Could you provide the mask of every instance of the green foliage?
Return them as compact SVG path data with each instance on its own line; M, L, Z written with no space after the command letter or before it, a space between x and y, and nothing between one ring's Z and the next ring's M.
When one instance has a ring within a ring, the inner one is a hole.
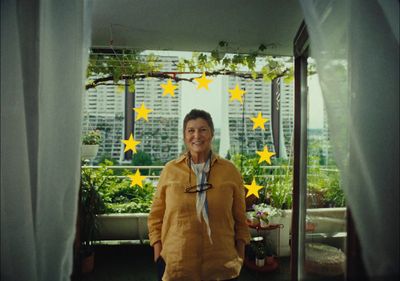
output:
M254 254L257 259L264 259L267 255L265 244L262 242L252 242L251 241L250 246Z
M139 187L132 187L129 180L124 179L117 183L109 186L104 190L102 195L106 206L105 213L148 213L150 210L155 190L155 187L151 183L147 182L143 184L143 188Z
M133 154L131 163L135 166L149 166L153 165L153 161L152 160L151 155L143 151L138 151L134 154ZM149 171L150 170L144 170L142 174L143 175L148 175Z
M113 169L107 169L107 167L114 164L110 161L107 160L99 165L102 167L97 169L87 168L82 168L82 177L86 182L90 180L91 185L95 187L97 202L101 202L101 208L91 209L91 214L112 213L144 213L149 212L152 202L155 188L151 182L144 182L143 188L136 186L130 186L131 182L128 178L122 177L117 177ZM122 172L123 175L132 174L132 171L126 170Z
M272 176L267 184L267 193L266 197L269 198L270 204L276 208L283 209L290 209L292 206L292 173L290 167L285 167L287 168L281 169L283 168L275 169ZM289 172L287 171L289 168Z
M258 164L259 156L235 154L231 159L241 172L243 179L246 184L250 184L255 177L258 185L264 186L264 188L259 191L259 198L255 204L266 203L278 209L290 209L292 205L292 173L287 161L281 159L271 158L272 165L281 166L278 168L266 169L264 165Z
M87 70L87 76L101 76L112 75L115 83L123 79L123 76L127 76L136 73L147 73L159 71L162 66L158 61L158 57L153 54L150 54L144 57L139 51L124 49L117 54L110 54L90 53L89 62Z
M96 215L104 212L105 208L103 200L100 191L105 183L105 179L103 176L107 171L103 169L99 169L98 171L82 167L81 174L80 217L80 221L81 241L83 248L89 249L92 244L94 238L98 231L98 223L96 217Z
M293 60L289 57L273 57L264 55L263 52L267 47L261 43L258 49L248 54L235 53L226 41L220 41L216 49L208 53L193 53L191 59L181 58L177 64L177 68L179 72L208 72L208 75L228 75L239 76L246 79L257 79L261 78L268 82L278 77L283 77L287 80L293 79ZM114 85L125 86L125 82L121 82L121 80L127 80L130 93L135 90L135 80L151 77L159 79L166 79L171 77L169 75L161 72L162 66L158 57L153 54L147 55L142 55L139 51L126 50L118 50L118 54L91 53L89 59L89 63L87 71L87 78L92 77L92 80L86 82L86 89L93 88L99 85L103 85L108 81L113 81ZM174 77L175 81L186 80L179 77Z
M94 130L88 132L82 136L82 144L89 145L93 145L100 144L102 137L101 139L101 134L99 130Z
M309 201L310 207L344 207L346 203L345 202L345 196L340 184L340 175L338 169L327 169L323 166L320 165L321 161L320 155L308 156L308 168L307 178L309 198L310 202Z
M271 240L269 239L268 238L265 242L263 241L251 241L250 246L252 251L256 258L261 259L262 259L268 256L272 256L276 255L276 253L273 247L273 244Z
M201 53L193 53L192 59L180 59L178 66L179 71L187 71L191 72L200 71L205 71L216 74L238 75L244 78L253 79L263 78L264 81L268 82L279 77L284 77L290 80L293 75L293 63L291 58L281 58L266 56L264 56L261 52L257 51L250 54L236 54L228 53L218 48L209 54ZM251 73L249 75L243 73ZM225 48L227 45L223 44Z
M235 154L231 159L241 172L243 179L246 184L250 184L255 177L257 185L265 186L259 192L259 198L254 204L265 203L279 209L290 209L292 205L293 176L292 169L287 160L275 158L270 159L274 168L266 169L265 164L258 164L259 156ZM308 165L309 169L307 175L309 207L344 207L346 203L344 194L340 184L340 175L337 169L326 169L326 167L320 165L321 161L321 154L308 157Z

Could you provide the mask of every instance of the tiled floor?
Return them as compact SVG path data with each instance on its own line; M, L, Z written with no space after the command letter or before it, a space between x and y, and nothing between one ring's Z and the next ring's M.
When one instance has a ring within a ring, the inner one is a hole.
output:
M89 274L74 277L71 281L156 281L156 269L152 259L152 248L148 245L142 245L106 245L96 246L95 259L95 268L93 272ZM289 262L289 258L280 258L280 265L276 271L269 273L262 273L256 272L244 267L239 280L242 281L285 281L290 280Z

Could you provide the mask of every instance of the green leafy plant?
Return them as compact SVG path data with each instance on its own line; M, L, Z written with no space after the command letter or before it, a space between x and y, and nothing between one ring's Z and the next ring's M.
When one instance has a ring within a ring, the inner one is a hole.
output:
M321 161L319 156L310 156L308 159L308 165L309 167L307 177L308 187L307 185L308 193L308 204L309 208L322 207L345 207L345 196L340 184L340 174L338 170L334 168L328 169L323 166L319 165L320 161Z
M246 79L262 79L269 82L276 78L281 77L288 81L293 79L293 61L291 57L276 57L266 56L263 51L268 47L263 44L256 50L248 54L238 54L236 48L231 48L228 42L220 41L216 49L209 53L193 53L192 58L179 59L177 66L179 72L206 72L207 76L226 75L237 76ZM162 65L159 59L154 54L144 55L138 51L126 49L115 50L113 54L96 53L92 52L89 58L89 63L87 71L87 76L92 78L86 82L86 89L94 88L100 85L108 84L111 81L120 87L125 87L125 80L131 93L135 88L135 81L144 79L150 77L163 80L166 79L172 79L176 82L182 81L193 82L196 77L190 78L178 76L172 76L161 71Z
M120 171L116 172L112 169L106 167L114 164L110 161L106 160L100 164L101 168L84 168L84 172L91 175L91 180L96 183L97 188L97 192L101 199L103 206L101 213L146 213L150 211L151 206L155 190L155 186L150 182L144 182L143 187L130 186L131 181L124 176L133 172L129 170Z
M275 166L279 166L279 168L270 169L266 169L258 163L259 157L260 156L235 154L231 159L241 172L244 182L250 183L255 177L258 185L264 186L264 188L259 191L259 197L254 204L265 203L277 209L290 209L292 206L292 173L287 161L273 158L271 163Z
M113 185L114 186L109 185L107 189L103 191L103 196L105 203L105 213L148 213L150 210L155 190L154 185L150 182L145 182L142 187L130 187L130 180L123 180L117 184Z
M93 130L88 132L82 136L82 144L87 145L96 145L101 143L101 138L102 140L101 134L99 130Z
M264 203L259 203L261 204L254 204L253 206L254 212L252 212L254 216L255 216L260 220L265 221L263 222L269 223L269 222L272 218L281 214L280 210Z
M268 181L266 191L268 200L273 207L280 209L290 209L292 206L292 176L290 172L284 171L280 171L280 169L273 170L273 175ZM290 169L287 167L281 170L285 170Z
M99 191L105 183L104 177L99 177L99 175L102 171L95 172L90 169L82 168L81 172L80 209L80 219L81 243L82 247L81 248L84 253L90 253L92 249L93 242L98 231L98 223L96 215L104 212L105 208L101 195Z
M252 242L250 245L252 250L254 254L257 259L264 259L266 256L267 255L266 248L263 242Z
M346 202L344 193L342 187L341 189L339 173L337 172L335 173L330 174L330 177L329 188L326 189L325 193L324 202L325 206L334 207L342 207L346 206Z

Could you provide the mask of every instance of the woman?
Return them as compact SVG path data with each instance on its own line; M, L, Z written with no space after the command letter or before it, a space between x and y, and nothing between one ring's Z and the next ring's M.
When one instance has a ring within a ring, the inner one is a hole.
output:
M150 243L154 248L154 259L158 264L160 280L182 280L186 281L215 280L237 280L243 261L245 244L249 243L250 235L246 224L244 191L243 182L240 174L231 162L221 158L211 151L211 144L214 133L213 121L209 113L194 109L183 119L184 141L188 151L177 159L167 163L161 174L148 221Z

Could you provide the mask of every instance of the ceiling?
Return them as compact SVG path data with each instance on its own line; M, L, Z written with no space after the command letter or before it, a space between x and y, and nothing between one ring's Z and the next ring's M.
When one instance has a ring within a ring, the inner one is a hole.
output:
M92 25L92 48L99 48L125 48L145 50L199 51L204 52L215 50L221 41L227 42L228 46L223 51L235 53L250 53L256 51L262 43L266 48L264 54L291 56L293 52L293 40L300 25L303 17L297 0L93 0Z

